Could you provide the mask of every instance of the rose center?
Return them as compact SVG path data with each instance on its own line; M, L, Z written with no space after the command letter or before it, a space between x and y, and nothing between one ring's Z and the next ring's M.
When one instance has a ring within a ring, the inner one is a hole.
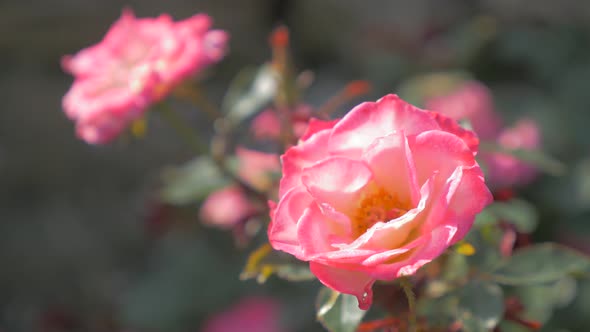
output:
M408 209L408 205L401 201L396 195L392 195L383 188L379 188L379 189L363 198L360 203L352 218L353 224L353 230L357 237L364 233L377 222L385 222L398 217L406 213Z

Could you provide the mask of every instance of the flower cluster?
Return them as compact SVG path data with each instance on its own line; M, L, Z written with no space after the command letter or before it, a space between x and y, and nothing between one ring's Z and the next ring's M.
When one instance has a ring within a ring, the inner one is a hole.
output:
M91 144L108 143L143 116L149 107L171 95L190 99L198 109L208 113L212 132L210 143L167 107L162 114L197 155L190 163L163 176L161 191L147 225L153 234L172 228L165 221L179 205L206 226L233 231L240 248L259 242L259 247L251 252L240 279L256 278L261 283L274 274L293 282L316 278L326 286L318 295L318 320L331 331L371 331L381 328L409 331L430 330L429 315L442 315L441 331L467 329L465 323L478 325L474 330L494 330L504 318L525 326L541 326L537 321L523 320L521 300L503 296L502 285L519 288L524 275L533 275L538 265L548 270L540 279L547 287L590 267L588 259L554 246L533 246L526 257L508 261L531 244L530 237L537 221L535 211L523 200L515 199L512 187L530 182L537 174L535 167L517 158L524 153L534 163L541 136L535 121L524 118L506 127L495 109L491 92L481 83L445 73L424 89L423 81L404 92L423 101L423 110L390 93L374 102L362 102L338 119L331 118L353 99L368 93L372 86L365 80L353 81L319 105L310 105L301 100L314 76L309 72L296 74L289 52L288 28L279 26L271 36L272 60L253 71L244 71L235 78L219 107L208 101L203 91L188 82L226 54L228 33L211 29L212 21L205 13L175 22L167 14L154 18L137 18L126 9L101 42L62 59L63 68L76 78L63 100L64 111L76 124L77 136ZM281 332L279 303L271 299L251 297L237 303L229 311L210 317L202 327L205 332L246 331ZM450 299L448 313L416 313L416 295L422 303ZM364 314L376 302L389 314L372 322L362 322ZM478 265L462 257L480 254L480 258L497 269L478 275ZM547 255L568 261L562 272L554 265L540 262ZM398 298L402 291L407 295L408 311L399 310ZM444 95L436 92L450 86L456 89ZM473 301L474 310L457 306ZM490 298L490 305L479 303Z

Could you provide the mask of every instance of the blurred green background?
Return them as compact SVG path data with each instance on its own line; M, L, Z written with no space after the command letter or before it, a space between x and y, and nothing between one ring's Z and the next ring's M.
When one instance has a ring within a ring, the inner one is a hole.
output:
M271 57L267 42L269 32L281 22L291 29L294 59L299 69L311 69L317 79L304 98L313 105L325 100L352 79L367 79L375 85L369 100L395 91L404 80L433 71L466 71L492 88L497 108L509 123L524 115L536 120L542 129L544 150L566 163L569 172L563 177L543 176L520 193L540 209L541 223L533 238L537 241L559 241L590 253L590 97L590 1L569 0L469 0L360 1L344 0L243 0L94 1L86 0L26 1L4 0L0 4L0 183L0 331L199 331L203 319L234 304L241 295L268 294L284 300L284 322L290 332L322 330L314 320L313 301L319 282L289 283L274 278L264 285L237 279L248 253L236 251L230 234L201 227L195 215L166 223L154 199L162 168L189 160L192 154L158 118L150 119L148 135L142 141L125 138L107 146L92 147L75 138L73 124L62 114L60 102L72 81L59 67L60 58L99 41L126 5L140 17L169 13L179 20L203 11L214 17L215 26L231 33L231 53L204 80L213 100L220 100L229 81L244 66L261 64ZM558 310L544 331L590 331L590 281L578 285L576 301ZM190 113L193 122L207 132L202 114Z

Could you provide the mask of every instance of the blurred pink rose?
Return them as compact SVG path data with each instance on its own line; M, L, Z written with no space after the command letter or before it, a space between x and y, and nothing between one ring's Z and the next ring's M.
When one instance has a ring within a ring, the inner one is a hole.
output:
M156 18L136 18L131 10L125 10L119 20L115 22L101 42L80 51L75 56L65 56L62 60L63 69L75 77L74 83L63 99L63 107L67 116L76 122L77 135L89 143L96 144L106 143L123 131L132 121L141 117L149 105L163 98L178 84L221 59L225 53L228 36L225 32L218 30L210 30L211 20L208 15L200 14L175 23L169 15L162 15Z
M536 168L510 155L501 153L487 153L481 155L488 168L488 181L496 188L506 188L515 185L521 185L529 183L536 177L537 173ZM541 141L539 129L537 125L533 120L527 119L521 119L512 127L504 129L500 134L496 142L504 148L511 149L535 150L539 148Z
M287 330L281 329L280 322L281 306L279 302L271 298L261 297L249 297L242 300L226 311L218 314L212 317L203 325L202 332L283 332Z
M484 182L483 175L473 156L477 153L478 140L474 133L459 127L457 123L437 113L421 110L391 94L375 102L369 102L359 105L338 121L308 129L304 140L287 150L282 157L283 178L280 183L278 204L272 208L268 236L273 247L310 262L310 269L324 285L341 292L356 296L362 309L368 309L372 302L372 285L377 280L390 280L415 273L417 269L439 256L445 249L465 236L471 227L476 214L492 201L492 197Z
M237 185L231 185L214 192L206 199L201 208L200 213L201 220L206 224L226 229L231 229L237 224L245 221L250 216L260 211L260 208L252 203L242 188ZM238 176L246 183L256 189L262 191L268 190L272 186L273 182L272 175L280 170L279 157L275 154L270 154L242 148L237 148L236 153L239 165Z
M505 148L533 150L540 147L540 133L537 125L533 120L523 119L517 122L513 127L503 128L500 118L495 112L491 92L482 84L471 80L451 94L434 98L426 102L427 108L445 115L459 121L464 119L469 120L474 130L483 141L494 142ZM481 156L488 170L488 184L496 190L529 183L536 177L538 171L532 166L508 154L482 152Z
M453 92L447 95L436 97L426 101L426 108L433 111L438 112L458 121L465 120L469 121L473 129L482 140L490 140L495 138L498 134L501 128L501 122L494 110L494 106L491 93L487 87L480 83L475 81L469 81Z
M281 125L279 117L276 111L271 109L268 109L257 115L253 120L251 126L251 131L256 139L273 139L275 140L280 138L281 130ZM296 108L291 114L291 120L293 127L293 134L298 138L304 134L308 126L309 120L312 114L312 108L308 105L303 104L296 107Z
M258 210L249 200L241 188L237 185L233 185L225 187L210 194L202 206L200 212L200 219L206 224L224 229L232 229L237 223L242 222Z
M267 190L273 185L273 176L280 171L280 162L278 154L266 153L239 147L236 150L236 157L237 155L239 165L238 176L243 180L255 188L262 191Z

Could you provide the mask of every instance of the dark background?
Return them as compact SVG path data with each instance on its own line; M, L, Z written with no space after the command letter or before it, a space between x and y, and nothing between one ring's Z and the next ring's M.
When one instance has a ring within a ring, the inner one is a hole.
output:
M509 122L525 114L539 122L543 134L544 150L568 164L568 174L559 178L544 176L521 193L541 210L541 225L534 239L561 241L590 251L590 139L587 132L590 121L590 1L510 0L466 1L435 0L393 1L310 0L296 1L245 0L90 1L86 0L30 1L5 0L0 3L0 329L4 331L123 331L118 324L148 331L198 331L202 318L232 304L242 294L273 294L288 300L284 319L291 331L319 329L314 321L313 296L319 283L295 284L274 280L263 286L237 280L247 254L235 252L230 234L199 227L197 218L171 231L154 233L149 220L161 168L191 159L190 151L178 142L173 132L155 118L150 120L148 135L141 141L127 137L107 146L89 146L75 137L72 123L62 114L60 102L73 80L60 70L59 58L99 41L126 5L140 17L169 13L178 20L202 11L214 17L215 26L231 33L231 52L206 81L213 100L219 100L231 77L245 65L260 64L269 59L268 34L279 22L291 28L295 62L300 69L313 69L317 79L305 99L312 104L323 101L352 79L367 79L374 83L371 100L393 91L405 79L435 70L466 70L493 89L498 109ZM577 301L558 312L554 324L577 332L590 328L590 283L579 284ZM196 124L203 120L197 115L192 115Z

